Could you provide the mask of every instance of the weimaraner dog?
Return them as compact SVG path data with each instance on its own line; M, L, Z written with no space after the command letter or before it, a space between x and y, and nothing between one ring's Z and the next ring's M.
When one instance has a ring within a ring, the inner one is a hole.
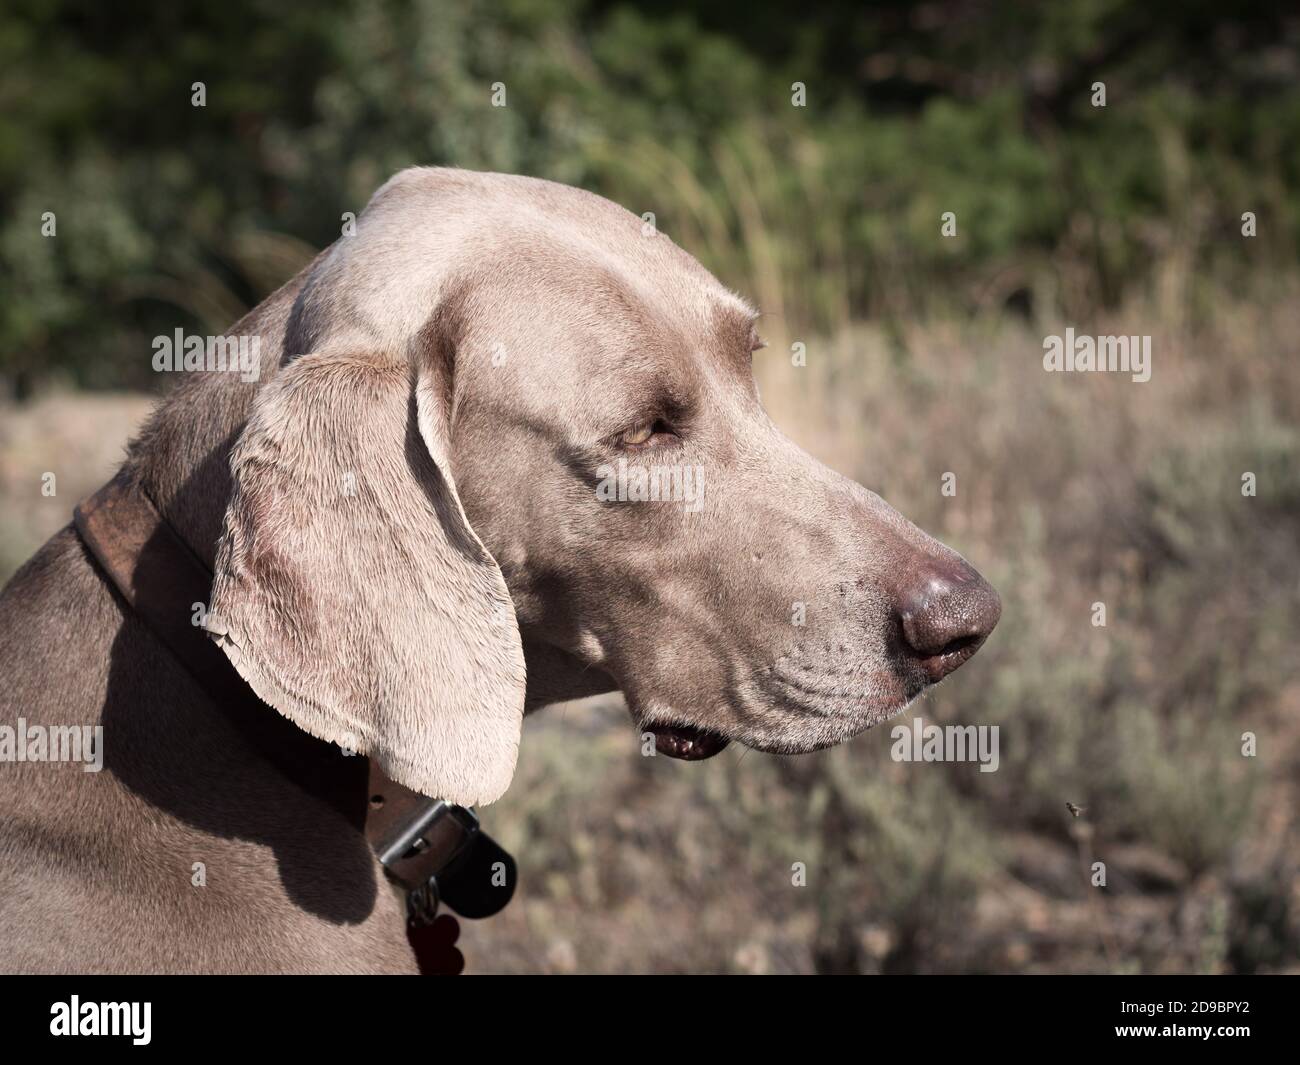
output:
M524 713L559 700L621 689L639 733L665 755L703 759L731 742L781 754L825 749L888 718L971 656L998 621L999 597L961 557L912 525L874 494L821 465L784 438L762 410L751 372L757 313L661 233L602 197L542 180L448 169L407 169L378 190L355 228L229 331L260 342L260 373L186 372L130 446L122 472L215 577L201 624L277 723L362 754L400 785L462 805L491 803L510 785ZM280 773L119 595L72 526L55 535L12 579L0 598L0 725L102 726L103 768L9 757L0 763L0 967L11 972L414 972L403 907L353 820Z

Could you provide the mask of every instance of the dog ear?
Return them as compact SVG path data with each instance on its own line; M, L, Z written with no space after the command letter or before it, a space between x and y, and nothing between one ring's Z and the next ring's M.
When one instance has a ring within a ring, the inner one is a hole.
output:
M501 571L468 523L448 469L448 407L435 363L415 372L373 356L321 353L299 356L259 390L250 419L231 455L234 487L218 548L208 630L258 696L307 732L371 757L389 777L422 793L464 805L490 802L505 792L514 771L524 702L525 672L518 626Z

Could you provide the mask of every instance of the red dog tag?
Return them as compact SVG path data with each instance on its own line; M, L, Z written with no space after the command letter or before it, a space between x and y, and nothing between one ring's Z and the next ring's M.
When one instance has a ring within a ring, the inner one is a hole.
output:
M464 955L455 947L459 934L459 922L447 913L436 917L431 924L421 926L408 921L407 934L421 975L459 975L464 969Z

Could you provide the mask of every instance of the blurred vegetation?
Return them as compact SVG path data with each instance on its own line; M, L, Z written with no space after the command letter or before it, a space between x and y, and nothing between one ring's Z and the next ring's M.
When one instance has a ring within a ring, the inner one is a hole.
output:
M731 750L701 766L644 758L617 699L547 711L528 722L515 787L486 816L526 869L518 903L464 932L471 968L528 971L1265 971L1300 967L1300 565L1300 278L1300 15L1288 4L1083 0L1051 5L970 1L756 7L738 0L641 6L595 0L322 1L305 9L244 0L195 7L13 0L0 15L1 391L39 400L0 403L0 577L67 519L68 501L103 479L142 401L44 393L44 383L153 388L148 338L179 326L218 333L306 262L397 168L439 163L526 173L585 186L643 213L763 308L770 349L755 358L765 401L779 424L817 456L862 481L975 562L1004 595L1003 621L987 648L911 712L934 722L1002 726L1001 769L892 763L888 725L836 750L789 760ZM1153 335L1152 382L1041 373L1042 334L1085 323L1096 333ZM34 489L54 457L62 480L58 499ZM1087 886L1093 860L1108 863L1105 892ZM790 340L807 342L807 367L790 365ZM1258 734L1259 757L1241 757L1242 732ZM58 238L40 236L42 212L58 215ZM956 212L957 236L940 237L942 212ZM1258 475L1258 497L1240 494L1242 472ZM193 82L206 83L207 108L190 106ZM791 107L791 83L806 84L807 107ZM957 497L938 492L945 471L957 473ZM1241 235L1244 211L1256 213L1258 236ZM792 864L805 863L808 888L792 886ZM1106 108L1091 105L1095 81L1106 83ZM1094 603L1107 604L1107 626L1091 625ZM489 106L499 80L509 106Z
M663 229L750 296L792 336L831 332L864 315L885 319L1013 308L1080 318L1155 285L1188 285L1187 313L1207 313L1217 292L1294 260L1300 232L1300 22L1291 4L1094 0L1028 5L1013 0L756 6L746 2L632 4L590 0L324 0L306 7L251 0L164 6L145 0L12 0L0 15L0 265L7 297L0 306L0 376L20 392L54 372L86 385L150 384L148 338L182 325L217 333L338 235L342 212L358 212L384 178L407 164L442 164L525 173L582 185L656 218ZM1247 242L1240 234L1242 212L1256 212L1259 236ZM940 239L940 214L956 212L957 236ZM508 107L490 107L491 85L505 83ZM58 238L41 236L44 211L56 213ZM792 83L805 83L807 107L791 106ZM1107 107L1091 105L1093 82L1105 82ZM193 82L205 83L207 107L191 106Z

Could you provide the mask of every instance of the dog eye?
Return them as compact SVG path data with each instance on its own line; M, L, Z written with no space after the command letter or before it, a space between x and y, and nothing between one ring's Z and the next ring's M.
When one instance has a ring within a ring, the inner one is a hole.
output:
M666 444L678 438L678 434L674 428L661 418L650 422L643 423L620 434L616 440L619 446L631 449L637 449Z
M637 446L648 442L654 434L655 424L650 421L645 424L626 431L619 438L621 443L628 446Z

